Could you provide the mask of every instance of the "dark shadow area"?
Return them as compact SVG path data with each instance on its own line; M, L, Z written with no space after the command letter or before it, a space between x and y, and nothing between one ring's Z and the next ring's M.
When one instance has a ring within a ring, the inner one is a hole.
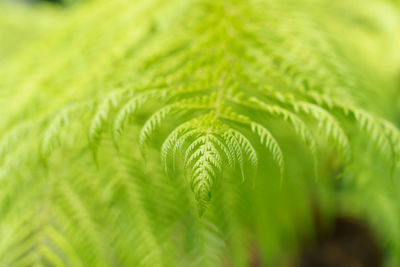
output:
M310 245L304 245L299 258L297 266L300 267L382 267L382 251L370 227L364 222L358 219L346 216L337 216L333 224L329 227L324 227L317 218L316 223L316 231L315 242Z
M58 4L64 4L63 0L36 0L39 2L48 2Z
M17 2L22 2L30 4L47 3L45 2L50 3L51 3L59 5L63 5L66 3L62 0L13 0ZM11 2L13 1L8 1Z

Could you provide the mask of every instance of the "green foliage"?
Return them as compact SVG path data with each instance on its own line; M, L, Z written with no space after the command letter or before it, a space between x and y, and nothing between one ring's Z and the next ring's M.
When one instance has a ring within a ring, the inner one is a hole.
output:
M324 1L289 1L253 0L249 1L173 0L104 1L98 0L78 4L64 11L43 9L41 16L53 21L52 25L37 28L37 37L18 47L0 63L0 104L2 108L0 124L0 234L0 264L6 266L217 266L223 265L246 266L252 261L249 245L254 243L263 261L273 266L280 264L278 259L297 249L296 233L308 230L311 205L315 196L324 207L342 200L340 193L336 194L331 176L334 171L323 165L330 153L344 171L343 178L350 184L358 177L370 177L359 170L375 163L367 169L384 177L398 177L396 166L400 157L400 131L383 114L374 92L384 87L388 94L394 90L393 60L376 56L377 65L388 63L387 72L373 73L371 65L361 60L353 51L373 39L367 30L359 34L365 37L358 40L336 34L352 23L337 20ZM372 1L367 6L390 10L397 21L392 23L399 34L400 22L395 4ZM356 188L342 199L352 196L360 203L366 197ZM382 196L398 188L376 182ZM359 213L374 217L367 204L361 205ZM11 41L0 47L0 55L10 51ZM0 18L1 32L10 37L7 26ZM400 257L398 240L389 249ZM331 10L346 8L346 1L339 1ZM382 32L381 42L397 42L400 38L388 41ZM400 223L395 223L393 232L400 230ZM321 176L318 186L312 180ZM388 200L393 210L399 208ZM372 158L376 151L381 157Z

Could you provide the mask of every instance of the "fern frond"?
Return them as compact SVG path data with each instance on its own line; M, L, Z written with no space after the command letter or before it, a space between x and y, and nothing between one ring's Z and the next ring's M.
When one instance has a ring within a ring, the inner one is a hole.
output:
M311 126L304 121L315 121L318 127L337 148L347 163L350 159L351 143L337 113L338 106L335 99L344 95L350 100L342 103L340 108L348 120L352 115L386 155L395 145L395 138L387 139L396 132L390 127L383 127L381 122L362 114L352 103L347 89L351 88L354 81L350 72L346 75L346 62L335 53L323 30L308 16L298 16L299 12L283 4L260 0L248 6L238 2L226 2L216 3L206 0L190 4L176 0L181 9L173 11L164 5L156 8L154 4L144 5L142 1L136 5L144 10L156 9L153 21L133 8L126 10L115 23L131 19L131 13L138 17L132 20L147 26L132 34L127 34L118 31L112 34L124 45L119 51L110 39L93 47L93 54L113 48L109 57L93 61L98 63L91 71L97 75L102 65L110 71L103 78L104 97L97 106L89 127L89 144L93 151L97 149L104 133L110 129L116 146L121 138L127 121L137 112L146 113L147 118L139 134L139 146L143 154L156 131L164 129L161 125L167 121L174 121L161 148L161 157L166 170L175 168L178 153L182 153L183 162L201 162L203 168L200 176L214 180L226 166L238 166L243 177L247 158L254 168L258 162L257 152L260 148L250 142L252 132L258 136L269 151L282 173L284 168L283 152L278 141L269 131L268 120L253 122L252 113L256 111L285 121L293 127L295 132L308 147L316 163L318 157L317 140L313 135ZM63 121L61 114L44 132L42 151L49 151L53 147ZM77 87L99 82L90 76L82 76L77 79L72 75L67 80L73 80ZM78 103L93 103L93 95L98 95L95 89L85 94L77 93ZM199 161L198 153L210 153L208 160L215 159L215 164ZM115 62L123 63L126 68L119 71L112 71ZM66 68L68 59L56 65L61 69ZM155 106L149 111L142 108L150 102ZM193 144L188 154L183 153L189 143ZM81 50L88 47L74 40ZM106 4L98 9L107 14ZM262 9L271 11L267 19ZM175 37L169 33L173 29L178 29ZM207 148L198 149L206 140ZM57 110L67 107L64 102ZM130 55L128 60L124 61L124 55ZM281 20L282 13L288 20ZM54 81L56 87L61 81ZM211 148L219 152L211 153ZM206 187L211 190L211 183ZM82 30L89 34L90 30Z
M369 136L371 141L380 153L382 155L389 161L393 162L394 166L398 164L397 162L400 150L398 145L398 141L400 137L400 131L390 122L384 119L376 117L364 109L351 105L347 105L333 98L326 97L314 92L313 92L308 95L320 105L332 111L338 110L346 116L353 118L362 132Z
M98 146L101 140L101 135L104 130L106 124L109 119L110 109L117 106L121 99L121 94L124 91L115 91L110 93L101 103L98 108L91 122L89 130L89 141L92 147L95 148Z
M185 113L194 110L205 110L213 108L213 102L215 102L215 96L214 94L210 96L198 97L189 99L185 99L181 101L167 106L161 109L156 112L146 121L141 130L139 137L139 143L143 151L146 145L149 141L153 132L167 116L174 112L184 111Z
M291 124L295 131L301 138L307 146L312 154L315 160L317 160L318 154L317 148L317 144L313 135L310 129L300 117L291 111L283 108L277 105L273 105L267 104L261 101L256 98L251 98L250 101L251 104L255 104L255 108L263 111L273 116L279 117L285 121Z
M123 131L124 124L126 120L130 117L144 104L151 98L158 98L163 99L166 95L166 91L154 90L149 90L142 93L139 93L128 101L119 111L114 121L113 135L114 141L117 144L119 137Z
M0 159L3 159L9 150L13 148L20 142L23 137L27 135L30 130L35 126L34 122L30 121L27 122L18 124L18 125L7 132L1 137L0 142Z
M229 148L231 154L233 155L237 162L238 162L242 178L243 182L245 178L244 171L244 164L245 164L242 147L234 135L229 131L228 131L223 134L223 138L226 144Z
M244 151L250 162L253 168L256 168L258 164L258 158L257 153L255 149L251 143L243 134L238 131L233 129L228 129L227 134L232 136L236 142L240 145L240 146L243 152Z
M258 123L252 122L251 124L251 128L253 132L258 133L256 134L260 137L260 141L262 145L263 143L271 153L274 161L275 161L278 166L280 170L281 176L281 178L283 178L284 170L284 160L283 153L278 143L272 134L264 127Z
M331 136L334 141L334 144L338 146L341 153L345 161L350 161L350 152L351 150L349 141L343 129L338 122L335 117L334 117L329 113L325 110L316 105L304 102L299 102L295 104L294 109L302 112L308 115L313 117L317 120L318 124L318 128L324 131L327 136Z
M185 164L187 167L191 167L191 182L190 180L191 187L199 204L199 211L201 215L204 211L206 204L211 199L211 191L217 177L222 171L222 156L210 137L212 134L206 134L193 142L186 151L186 160Z
M71 118L70 117L73 113L82 108L79 104L72 104L63 109L57 114L51 120L44 130L40 149L42 156L46 157L50 155L59 141L60 132L62 128L67 126L70 122Z

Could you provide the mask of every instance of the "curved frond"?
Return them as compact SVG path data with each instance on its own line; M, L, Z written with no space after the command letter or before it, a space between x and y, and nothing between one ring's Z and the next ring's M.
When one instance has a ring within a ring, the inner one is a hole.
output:
M281 178L283 178L284 170L284 159L282 151L278 143L272 134L264 127L261 124L253 122L251 124L251 128L253 132L257 133L260 139L261 144L265 145L272 155L273 159L279 167L281 175Z

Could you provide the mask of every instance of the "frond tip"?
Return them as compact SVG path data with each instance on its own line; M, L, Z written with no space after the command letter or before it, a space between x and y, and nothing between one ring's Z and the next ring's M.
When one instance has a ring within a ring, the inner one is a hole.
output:
M186 159L185 166L191 168L191 182L190 180L191 187L194 193L199 206L199 212L202 214L207 203L211 198L211 190L217 177L222 171L222 157L215 143L215 139L211 133L207 133L206 135L201 136L192 142L186 152Z
M238 164L244 180L244 168L245 160L248 160L253 168L257 168L258 160L256 150L247 138L243 134L223 123L215 117L215 112L207 114L183 123L170 133L164 142L161 149L162 160L168 174L170 167L170 161L172 161L172 168L174 169L178 152L183 154L185 169L189 170L190 174L190 184L196 200L198 203L200 215L202 214L211 198L211 191L216 181L222 174L225 166L236 167ZM277 156L276 159L280 159L283 168L283 157Z

